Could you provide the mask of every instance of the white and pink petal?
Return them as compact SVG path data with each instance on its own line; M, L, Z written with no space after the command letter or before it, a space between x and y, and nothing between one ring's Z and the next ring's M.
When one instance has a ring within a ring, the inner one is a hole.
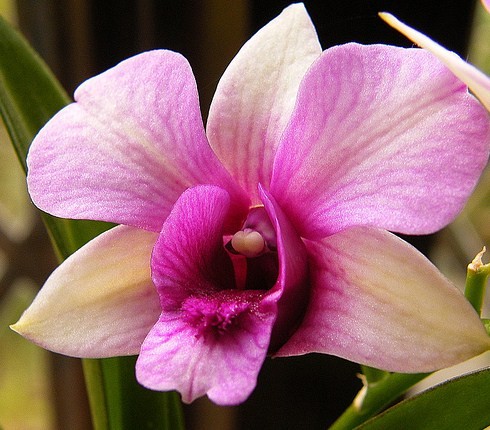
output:
M487 112L467 91L466 87L431 54L419 49L406 49L381 45L346 44L326 50L308 71L301 85L296 106L277 152L271 185L271 192L301 235L310 238L323 237L354 225L368 225L408 234L423 234L436 231L454 219L472 191L487 161L490 143L490 125Z
M300 82L307 69L322 52L315 29L303 5L295 4L285 9L280 15L264 27L244 45L225 71L219 83L211 105L207 125L207 134L211 145L223 163L242 187L253 197L254 203L259 202L257 186L261 182L265 187L269 185L275 151L281 135L291 114Z
M490 12L490 0L481 0L481 2L485 9L489 12Z
M108 357L138 354L142 343L151 328L157 322L160 312L160 306L157 293L150 278L150 257L157 235L149 232L124 226L119 226L98 236L71 256L55 270L40 291L31 305L12 328L23 336L46 349L70 356L90 358Z
M363 364L390 371L401 372L429 372L455 364L480 354L490 349L490 340L477 314L458 289L453 285L421 254L405 242L388 232L367 227L353 227L319 241L308 241L312 286L310 302L304 320L295 333L279 352L277 356L288 356L316 352L336 355Z

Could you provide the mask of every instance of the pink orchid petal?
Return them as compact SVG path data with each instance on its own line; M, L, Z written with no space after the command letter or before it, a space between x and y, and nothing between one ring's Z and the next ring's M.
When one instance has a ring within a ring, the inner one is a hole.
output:
M221 188L210 186L198 186L183 192L164 224L152 256L152 276L160 296L162 311L159 321L150 332L143 344L136 366L137 379L142 385L155 390L178 390L186 403L206 393L215 403L223 405L237 404L246 399L256 385L257 376L266 355L276 310L274 301L263 301L264 292L259 290L236 290L231 263L223 246L223 224L227 216L230 202L228 193Z
M23 336L46 349L71 356L95 358L137 354L146 335L158 319L160 308L158 296L151 280L149 266L151 251L157 236L153 233L124 226L118 226L94 239L70 257L54 271L36 297L34 301L12 328Z
M446 49L423 34L405 24L389 13L379 13L380 17L392 27L397 30L419 46L425 49L433 54L451 70L459 79L465 83L480 100L483 105L490 111L490 78L483 73L478 69L464 61L457 54ZM489 2L482 2L490 11Z
M455 364L490 349L490 341L477 314L459 291L421 254L405 242L388 232L367 227L356 227L341 232L324 239L320 242L308 241L312 287L309 307L301 325L292 337L277 355L286 356L317 352L331 354L374 367L397 372L427 372Z
M296 4L287 8L275 19L263 28L244 45L225 72L219 83L210 109L207 127L207 133L211 144L221 160L242 187L259 202L256 186L259 182L268 187L270 180L273 159L278 142L293 108L301 79L308 68L321 52L315 29L303 5Z
M238 206L248 203L210 148L204 133L195 81L186 59L177 53L162 50L143 53L122 62L113 68L83 83L75 93L76 102L59 112L41 131L32 144L28 158L29 173L28 180L30 194L36 205L54 215L71 218L84 218L110 221L158 231L176 199L187 187L204 182L220 185L234 196L234 201Z
M276 156L271 187L271 192L302 236L312 238L334 233L353 225L369 225L407 234L425 234L439 229L451 221L461 209L475 185L488 157L489 143L489 123L487 113L458 80L431 54L419 49L405 49L380 45L367 46L350 44L327 49L307 73L300 89L297 104Z

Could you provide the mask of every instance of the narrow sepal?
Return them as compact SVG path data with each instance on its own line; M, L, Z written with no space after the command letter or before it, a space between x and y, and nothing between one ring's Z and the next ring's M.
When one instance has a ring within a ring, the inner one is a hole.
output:
M119 226L97 237L71 256L55 270L40 291L31 305L12 328L28 339L49 350L67 355L91 358L138 354L142 343L149 330L158 319L160 308L157 294L150 277L150 254L157 235L145 231L123 226Z
M221 78L211 105L207 125L207 132L211 145L223 163L242 187L252 196L255 204L260 201L256 188L259 182L268 188L276 148L293 108L300 82L309 66L322 53L315 29L303 4L294 4L285 9L280 15L265 26L246 43L232 61Z

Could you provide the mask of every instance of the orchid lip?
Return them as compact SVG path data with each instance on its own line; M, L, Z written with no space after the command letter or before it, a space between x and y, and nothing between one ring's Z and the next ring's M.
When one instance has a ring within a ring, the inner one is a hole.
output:
M196 337L209 336L219 337L239 327L240 323L240 319L249 309L251 304L245 300L243 301L232 300L217 296L211 297L201 296L191 296L185 300L182 306L185 320L196 329Z

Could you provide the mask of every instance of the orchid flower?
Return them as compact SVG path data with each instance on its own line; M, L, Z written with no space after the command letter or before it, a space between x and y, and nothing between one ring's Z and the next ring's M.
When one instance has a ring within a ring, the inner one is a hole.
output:
M459 291L420 253L390 232L423 234L435 232L455 218L473 189L489 157L490 125L486 111L453 74L431 54L423 50L374 45L347 44L322 51L313 25L302 4L289 6L247 42L229 65L218 85L204 131L194 77L186 60L174 51L158 50L140 54L83 83L75 93L75 102L59 112L36 136L28 155L28 188L36 206L56 216L101 220L122 224L94 239L66 260L52 275L13 329L45 348L76 357L102 357L139 354L135 373L140 384L155 390L179 390L185 403L205 394L220 406L243 402L253 389L266 356L281 357L317 352L329 354L390 371L425 372L451 365L490 349L490 342L479 317Z

